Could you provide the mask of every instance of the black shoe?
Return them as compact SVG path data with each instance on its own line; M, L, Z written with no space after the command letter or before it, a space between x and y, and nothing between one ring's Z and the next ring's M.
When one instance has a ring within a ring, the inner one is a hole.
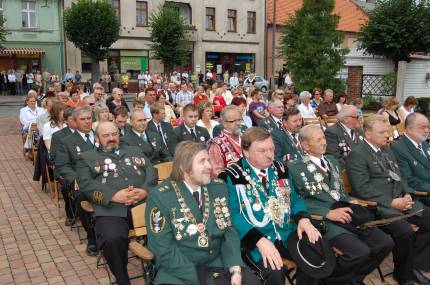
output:
M72 226L75 222L75 220L71 218L66 218L65 222L65 226L70 227L68 226Z
M87 250L86 248L87 255L92 256L96 256L97 254L97 246L94 244L88 244L87 246Z
M398 278L397 277L394 273L393 276L394 280L399 284L397 285L415 285L415 281L413 280L406 280Z
M419 270L415 269L413 271L415 283L416 281L419 284L426 284L430 285L430 279L423 275Z

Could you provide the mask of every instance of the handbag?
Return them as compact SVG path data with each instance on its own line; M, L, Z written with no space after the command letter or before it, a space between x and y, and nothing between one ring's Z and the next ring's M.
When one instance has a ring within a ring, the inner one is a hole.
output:
M229 271L227 269L220 267L209 267L205 265L200 264L196 266L197 273L199 281L199 285L230 285L231 283L231 279Z

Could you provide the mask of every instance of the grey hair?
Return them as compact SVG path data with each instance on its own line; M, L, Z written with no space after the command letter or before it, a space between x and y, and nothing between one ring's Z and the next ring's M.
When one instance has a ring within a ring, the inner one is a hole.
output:
M303 91L301 92L300 92L299 96L300 102L302 102L303 103L305 99L310 98L312 98L312 94L308 91Z
M122 91L122 89L117 87L115 88L113 88L112 91L112 95L113 95L117 93Z
M309 134L312 133L309 131L318 129L321 130L321 127L317 125L307 125L303 127L302 127L299 132L299 138L300 142L307 142L313 137Z
M274 104L278 102L282 104L283 106L283 103L280 99L275 97L276 98L272 98L272 100L270 100L268 104L268 108L272 108Z
M239 112L239 110L237 106L235 105L229 105L225 106L222 110L220 114L220 120L224 122L225 122L229 119L226 118L226 113L229 111L235 111Z
M130 116L130 121L134 120L135 116L139 113L142 113L146 119L145 113L141 110L137 110L133 112L132 112Z
M427 120L427 117L420 113L416 112L413 113L408 115L405 120L405 128L409 126L416 126L417 119L420 117L426 118Z
M80 115L84 113L91 113L92 115L92 111L90 107L89 106L85 106L80 108L75 108L73 111L72 116L75 121L79 116Z
M357 110L357 108L353 105L344 105L336 116L339 121L343 122L345 118L346 117L350 116L352 111Z
M334 93L332 89L327 89L325 90L324 91L324 96L326 96L330 91L333 95Z
M98 124L95 130L95 134L98 138L99 136L99 129L101 125L108 124L112 124L118 132L118 128L116 124L112 122L106 121L108 122L102 122Z

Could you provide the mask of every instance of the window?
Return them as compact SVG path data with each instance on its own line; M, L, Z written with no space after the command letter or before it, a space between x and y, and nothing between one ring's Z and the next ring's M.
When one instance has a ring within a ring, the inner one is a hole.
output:
M3 7L3 0L0 0L0 17L3 17L4 10Z
M114 8L116 16L118 17L119 22L121 22L120 5L120 0L111 0L112 7Z
M247 33L254 34L256 33L256 12L247 11Z
M215 31L215 8L207 7L206 10L206 30L211 31Z
M91 72L92 65L92 61L90 57L83 53L81 53L81 68L82 72Z
M228 32L236 32L237 30L237 11L235 10L230 10L229 8L228 13Z
M21 7L22 19L22 27L27 28L35 28L36 26L36 1L32 0L23 0L22 3Z
M137 0L136 3L136 26L148 26L148 3L145 1L141 1Z

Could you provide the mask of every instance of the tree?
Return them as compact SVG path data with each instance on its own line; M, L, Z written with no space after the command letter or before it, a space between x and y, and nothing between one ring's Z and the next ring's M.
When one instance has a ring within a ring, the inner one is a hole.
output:
M149 47L153 53L153 58L162 61L170 71L176 66L184 65L188 60L191 50L190 46L186 38L186 33L188 26L180 15L179 9L178 9L171 4L159 8L157 12L151 15L149 19L151 32L150 37L152 43Z
M105 0L79 0L75 3L72 3L72 6L66 9L64 13L64 27L67 38L86 55L90 57L92 61L91 74L93 82L99 81L100 76L99 65L99 61L107 59L109 47L119 38L120 24L112 5Z
M4 17L0 17L0 44L0 48L3 48L3 45L1 43L6 42L6 36L11 33L6 31L5 25L6 19Z
M300 90L311 90L317 86L323 88L331 88L337 91L341 89L342 82L337 76L345 61L345 56L348 52L348 49L334 48L342 43L343 39L343 34L336 30L339 20L339 16L331 14L334 8L334 0L304 0L302 8L296 11L295 16L291 17L282 28L281 44L283 53L287 56L286 66L291 71L294 76L294 84Z
M430 52L430 34L429 29L430 19L430 13L429 2L426 0L381 0L373 11L369 12L369 20L367 24L361 27L358 38L361 43L361 46L367 53L386 57L394 62L397 70L398 61L410 61L410 55L416 52Z

